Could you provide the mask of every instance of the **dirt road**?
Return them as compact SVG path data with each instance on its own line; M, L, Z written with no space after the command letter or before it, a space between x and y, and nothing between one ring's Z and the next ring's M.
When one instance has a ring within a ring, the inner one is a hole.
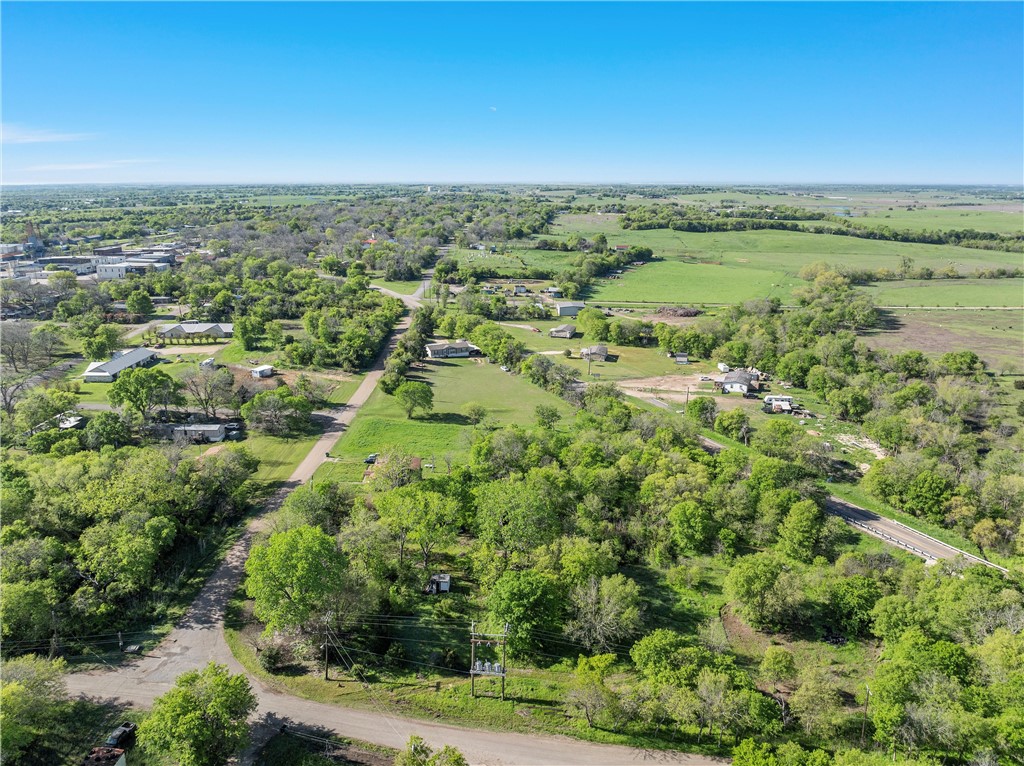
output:
M409 324L408 317L399 324L366 377L345 407L334 410L333 420L317 444L295 470L287 484L267 502L207 582L180 623L152 652L131 659L121 666L67 675L67 687L72 694L102 699L111 699L142 707L150 707L155 699L171 688L178 675L201 667L212 661L227 665L235 673L246 673L227 647L223 631L225 605L240 582L249 549L266 513L276 509L294 486L309 480L358 411L372 393L383 372L386 359ZM383 704L374 712L339 707L302 699L280 692L250 677L259 701L255 727L256 742L264 741L282 724L323 727L345 736L395 748L403 747L412 733L421 736L435 748L448 744L458 747L472 764L538 766L624 764L658 762L698 766L712 766L726 761L697 755L585 743L571 738L475 730L392 715ZM251 749L242 762L251 762ZM408 305L417 299L404 296Z

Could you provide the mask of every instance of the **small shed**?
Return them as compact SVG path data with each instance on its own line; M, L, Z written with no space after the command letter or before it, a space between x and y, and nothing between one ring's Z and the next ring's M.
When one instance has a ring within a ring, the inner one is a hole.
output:
M274 367L268 364L264 364L250 369L251 376L254 378L267 378L272 376L274 372Z
M726 363L718 362L717 367L721 372L726 373L730 373L730 368Z
M427 584L423 592L428 595L436 595L442 593L446 593L450 592L451 584L451 575L447 573L440 573L431 575Z
M688 353L675 353L674 358L675 364L684 365L689 365Z

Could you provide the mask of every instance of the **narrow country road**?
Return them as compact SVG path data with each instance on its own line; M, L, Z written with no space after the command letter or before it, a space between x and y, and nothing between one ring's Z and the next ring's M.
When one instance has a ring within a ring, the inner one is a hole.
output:
M410 323L407 317L398 324L387 345L347 404L331 413L332 420L321 438L293 473L285 487L278 491L251 521L243 534L221 562L175 629L150 653L126 660L121 666L70 674L66 678L70 694L123 702L134 706L149 707L157 697L170 690L179 674L202 667L212 661L227 665L233 673L247 673L232 655L223 635L225 606L239 585L252 541L262 528L265 514L277 508L294 486L308 481L378 384L387 358ZM700 766L725 763L719 759L682 753L593 744L569 738L471 729L392 715L383 702L375 712L330 705L295 697L277 690L249 676L259 701L254 726L254 744L265 742L284 722L291 726L323 727L342 736L402 749L411 734L418 734L434 747L452 744L465 754L470 763L498 766L593 766L655 762ZM400 295L407 305L418 304L416 298ZM243 763L252 762L253 747L242 758Z
M961 556L973 563L980 563L1006 573L1007 569L967 552L945 543L896 521L855 505L833 495L826 500L826 511L840 518L860 531L878 538L889 544L903 549L923 559L928 563L933 563L941 559L950 559ZM699 436L701 444L707 452L716 453L728 447L707 437ZM661 400L626 391L626 393L663 409L672 410L670 406Z

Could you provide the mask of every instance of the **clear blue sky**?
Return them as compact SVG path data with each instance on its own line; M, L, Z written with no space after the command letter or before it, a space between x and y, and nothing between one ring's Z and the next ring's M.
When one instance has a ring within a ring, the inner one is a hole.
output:
M837 182L1022 183L1024 170L1024 10L1023 3L489 4L7 3L2 4L3 182L445 182Z

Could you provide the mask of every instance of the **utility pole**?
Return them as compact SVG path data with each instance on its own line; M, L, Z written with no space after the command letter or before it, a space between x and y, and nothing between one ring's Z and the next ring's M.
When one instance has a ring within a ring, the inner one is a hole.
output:
M471 696L475 697L475 680L477 675L496 676L500 677L501 683L501 700L505 701L505 688L507 651L507 638L510 627L506 622L502 633L476 633L474 621L471 625L471 661L470 665L471 687ZM485 644L489 647L495 644L501 646L501 662L492 664L490 661L482 662L476 659L476 649L478 644Z
M869 686L865 683L865 690L866 690L861 733L860 737L861 739L861 747L864 743L869 699L871 694Z

